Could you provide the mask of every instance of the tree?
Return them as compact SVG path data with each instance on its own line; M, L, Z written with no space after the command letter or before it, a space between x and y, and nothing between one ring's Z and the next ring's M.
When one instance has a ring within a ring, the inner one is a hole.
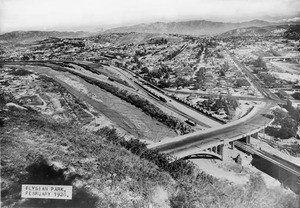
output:
M158 81L158 87L162 88L166 88L170 87L170 83L166 80L164 79L162 79Z
M200 84L196 82L195 84L194 82L194 87L192 88L196 90L201 88Z
M178 77L175 81L174 83L177 88L177 90L180 86L184 87L189 85L188 79L187 81L186 79L182 77Z
M170 74L168 73L166 73L163 78L165 79L169 79L170 78Z
M141 74L149 73L149 69L146 67L142 67L141 70Z
M298 127L298 123L289 116L288 116L284 118L282 124L281 123L281 128L279 132L280 137L283 139L292 138L290 137L295 137L297 134Z
M201 87L204 86L205 82L206 68L202 67L195 73L196 78L195 78L197 82Z
M228 61L225 61L223 64L223 69L226 73L229 69L229 66Z
M291 94L292 97L297 100L300 100L300 93L298 92L294 92L296 93ZM297 82L299 82L298 79Z
M274 124L276 125L280 125L284 119L287 115L287 112L286 112L279 108L277 108L273 110L274 118Z
M149 74L151 77L156 78L161 78L163 75L162 71L157 69L150 71Z
M161 64L160 66L160 70L164 73L172 72L172 69L168 66L164 64Z
M135 54L133 57L133 62L135 62L136 63L138 68L142 67L141 66L141 62L139 60L137 55Z
M236 108L240 105L239 104L238 100L234 97L231 96L231 94L228 94L227 98L226 96L226 105L228 108L232 110L232 112L235 112Z
M256 59L253 64L256 68L257 67L261 68L265 70L267 69L266 63L260 55L257 60Z
M287 105L287 107L286 108L289 113L290 116L295 120L299 122L300 122L300 115L299 111L292 106L292 102L288 100Z
M21 60L28 61L30 59L29 56L25 55L24 54L21 58Z
M225 74L225 71L221 68L219 72L220 76L223 76L224 78Z
M289 114L281 109L277 108L274 111L273 109L273 113L275 117L274 122L274 124L279 125L281 126L279 130L274 128L268 128L269 133L273 136L278 137L282 139L285 139L293 137L297 135L298 126L298 122L293 119Z

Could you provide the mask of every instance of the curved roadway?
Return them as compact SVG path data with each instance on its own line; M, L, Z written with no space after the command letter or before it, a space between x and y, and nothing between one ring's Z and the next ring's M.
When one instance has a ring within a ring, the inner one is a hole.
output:
M265 115L271 110L269 109L277 105L272 101L268 101L262 106L256 106L249 114L242 118L236 121L220 126L220 127L208 129L203 131L195 132L190 134L179 136L175 138L168 138L160 142L149 145L148 148L155 149L161 152L168 153L172 154L176 156L181 156L187 152L191 154L199 152L199 148L203 150L208 148L233 141L255 133L259 131L269 124L273 119Z

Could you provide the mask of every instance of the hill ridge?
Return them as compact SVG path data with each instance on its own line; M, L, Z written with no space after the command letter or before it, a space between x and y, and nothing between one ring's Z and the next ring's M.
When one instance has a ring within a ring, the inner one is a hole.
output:
M146 23L148 24L143 23L135 25L118 27L106 30L105 33L114 33L131 32L154 33L167 33L193 35L214 35L223 33L227 31L235 29L244 27L257 26L264 26L276 24L274 23L256 19L251 21L235 23L229 22L221 22L217 21L217 22L206 20L191 20L176 22L177 21L169 22L160 22Z

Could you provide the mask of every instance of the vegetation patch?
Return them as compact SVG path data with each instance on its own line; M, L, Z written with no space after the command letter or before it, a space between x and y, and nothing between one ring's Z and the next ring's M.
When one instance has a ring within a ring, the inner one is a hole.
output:
M296 93L291 94L292 97L297 100L300 100L300 93L298 92L294 92Z
M276 126L267 127L265 131L269 135L277 138L286 139L293 137L295 137L297 134L298 126L298 122L293 119L289 114L281 109L277 108L274 111L273 109L274 119L275 117L273 124Z
M33 73L25 69L13 69L9 72L11 75L20 76L26 76L32 74L33 74Z
M174 160L177 159L166 154L160 153L156 150L147 149L146 144L142 142L137 139L133 139L127 140L123 137L118 136L115 129L111 129L107 127L105 127L96 132L96 134L106 138L107 140L112 142L116 145L120 145L130 151L134 154L139 156L140 158L145 159L153 163L158 166L161 170L166 172L170 174L175 180L183 176L190 175L194 172L195 168L194 164L186 160Z

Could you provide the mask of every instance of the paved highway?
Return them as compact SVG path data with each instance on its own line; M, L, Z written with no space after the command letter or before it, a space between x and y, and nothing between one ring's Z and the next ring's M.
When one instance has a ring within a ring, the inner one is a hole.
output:
M219 94L204 93L198 92L192 92L194 93L181 91L166 89L162 90L168 93L171 93L187 95L191 95L191 94L195 95L204 96L209 96L218 97L221 95ZM266 101L266 98L261 97L245 96L238 96L230 95L230 96L239 100L243 100L256 101ZM226 96L225 94L224 96Z
M298 56L271 56L267 57L263 57L263 59L300 59L300 57Z
M254 133L266 126L273 120L269 117L266 117L266 113L270 113L270 108L276 106L276 102L268 101L262 106L256 106L249 114L242 118L236 121L222 125L222 126L215 128L208 129L203 131L195 132L190 134L179 136L175 138L169 138L165 139L160 142L149 145L148 147L152 149L156 149L160 151L165 153L169 153L175 155L181 155L185 151L191 152L190 149L197 151L206 149L210 147L229 142L233 141Z

